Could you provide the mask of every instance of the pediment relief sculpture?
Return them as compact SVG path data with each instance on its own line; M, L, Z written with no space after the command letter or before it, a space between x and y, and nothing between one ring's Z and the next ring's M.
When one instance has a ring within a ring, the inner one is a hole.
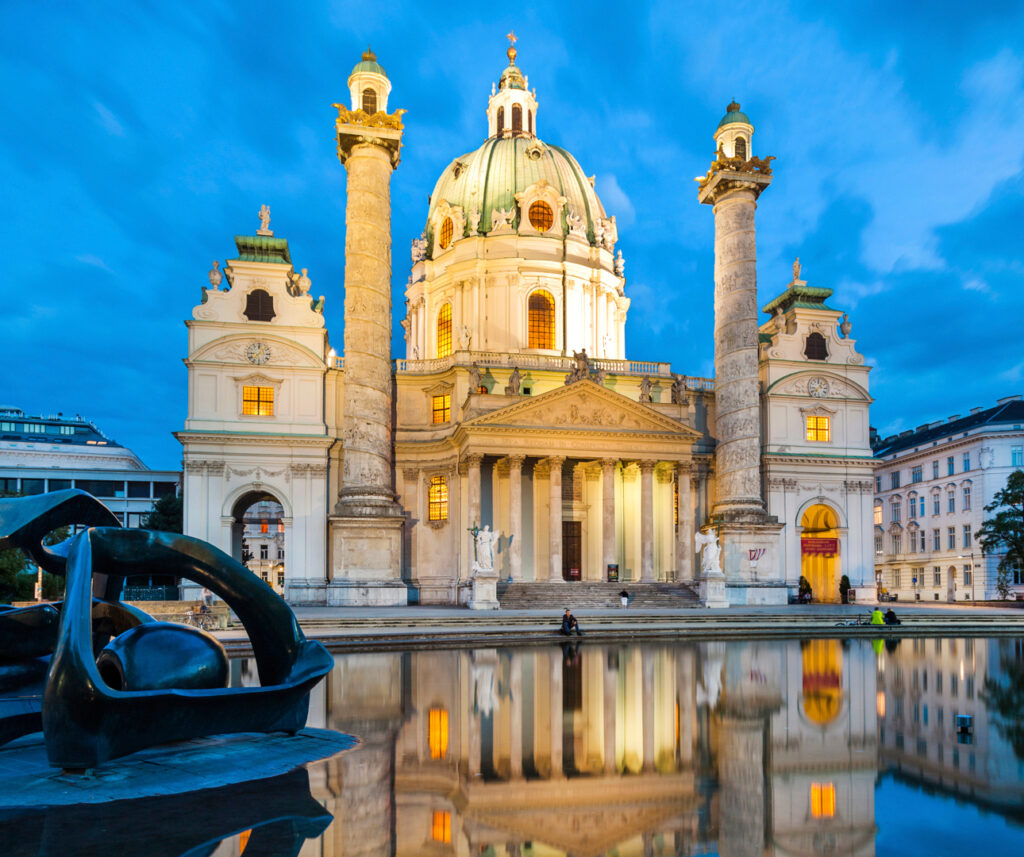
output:
M505 426L604 429L615 431L623 430L674 434L696 439L700 435L694 429L626 397L602 387L590 380L584 380L477 417L467 423L466 427Z
M254 330L251 334L216 340L201 348L190 357L191 361L214 361L249 365L253 362L254 344L266 346L261 352L267 356L262 362L267 365L308 367L313 368L323 368L324 362L310 351L274 337L268 337L262 331Z

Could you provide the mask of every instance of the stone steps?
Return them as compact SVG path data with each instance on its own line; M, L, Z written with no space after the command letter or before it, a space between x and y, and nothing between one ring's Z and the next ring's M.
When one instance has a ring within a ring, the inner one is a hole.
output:
M624 590L630 593L629 607L634 609L699 607L699 597L688 585L674 583L644 583L628 582L606 583L553 581L549 582L522 582L498 585L498 598L502 609L541 609L562 611L566 606L574 610L620 607L620 592Z

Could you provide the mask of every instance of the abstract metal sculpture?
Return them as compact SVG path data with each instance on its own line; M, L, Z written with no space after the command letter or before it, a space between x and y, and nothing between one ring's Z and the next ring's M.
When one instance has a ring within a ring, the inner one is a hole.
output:
M70 490L24 498L0 499L0 548L20 547L45 570L67 578L63 603L0 611L0 743L42 727L50 765L66 769L86 769L151 745L227 732L296 732L306 724L309 690L332 668L332 657L320 643L306 640L289 606L242 564L205 542L179 534L120 528L111 512L83 491ZM142 572L180 576L205 586L225 601L242 622L250 638L261 682L260 687L226 688L226 657L217 639L197 629L160 623L119 599L125 576ZM89 527L56 546L44 547L43 538L54 529L69 524ZM32 691L47 655L49 664L41 700Z

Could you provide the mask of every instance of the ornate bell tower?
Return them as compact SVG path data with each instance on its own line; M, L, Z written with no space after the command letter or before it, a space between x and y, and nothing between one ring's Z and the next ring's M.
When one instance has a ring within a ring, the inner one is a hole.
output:
M762 494L761 475L761 422L758 368L758 324L755 211L760 194L772 183L771 158L761 159L751 153L752 124L734 101L714 132L717 154L706 176L699 179L699 202L713 206L715 221L715 316L716 498L709 521L719 529L729 600L757 604L761 596L737 591L756 578L759 565L770 575L778 549L778 534L782 526L768 516ZM747 596L758 598L755 602L746 601Z
M337 103L337 153L348 174L346 215L343 413L343 463L341 487L334 515L330 516L332 577L328 589L328 604L406 604L407 589L401 580L403 513L393 490L391 327L391 233L390 178L399 161L402 133L401 110L385 113L391 83L371 51L366 52L349 77L351 109Z

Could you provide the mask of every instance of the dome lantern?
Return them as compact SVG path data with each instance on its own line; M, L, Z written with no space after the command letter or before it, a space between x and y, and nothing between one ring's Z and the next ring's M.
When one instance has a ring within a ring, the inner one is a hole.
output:
M377 57L368 46L367 50L362 54L361 61L355 65L348 79L348 85L350 90L352 110L362 110L367 113L387 112L387 100L392 86L382 66L377 61Z
M536 137L535 123L537 108L535 93L531 93L528 88L528 80L516 64L517 51L514 45L518 38L511 31L507 37L510 43L507 53L509 64L503 71L500 77L497 89L490 97L487 111L488 119L488 137L503 136L515 136Z
M741 112L739 103L734 100L727 106L725 116L721 119L713 135L716 145L716 149L721 149L728 158L738 157L748 160L752 157L752 138L754 127L745 113Z

